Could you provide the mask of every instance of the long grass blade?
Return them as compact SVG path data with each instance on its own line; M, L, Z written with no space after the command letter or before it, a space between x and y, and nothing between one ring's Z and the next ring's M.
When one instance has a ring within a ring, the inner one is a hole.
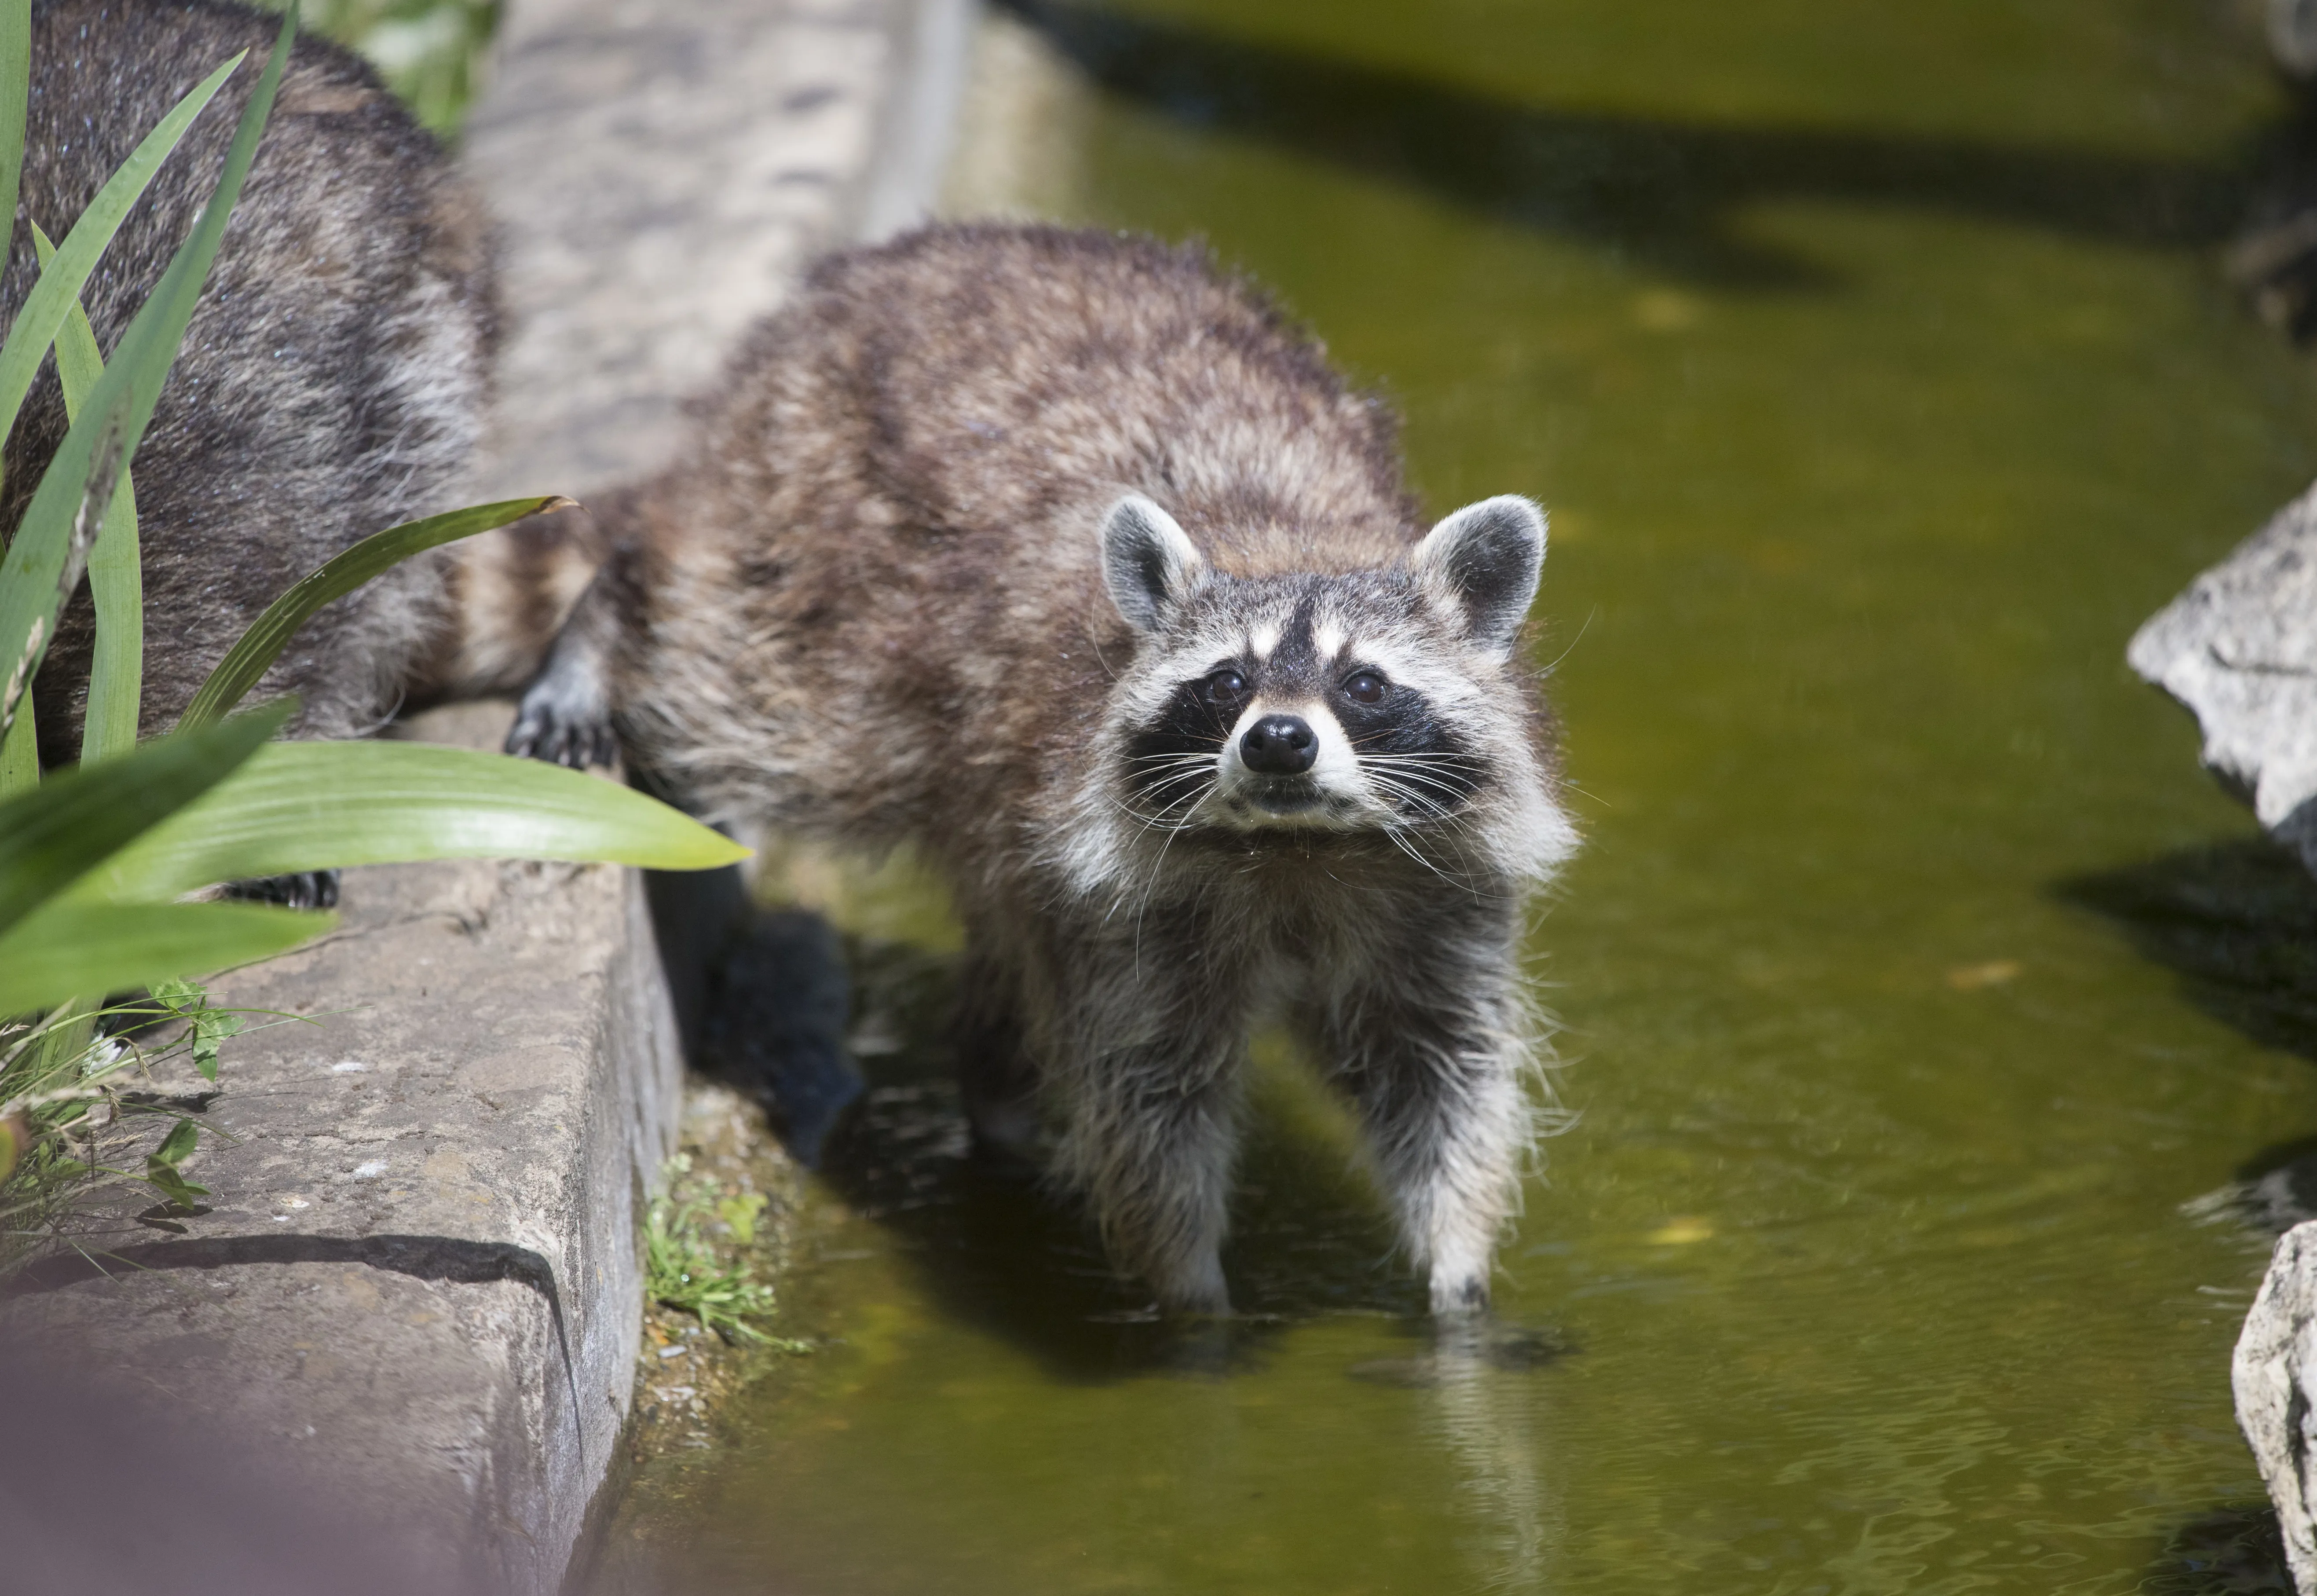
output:
M148 423L253 157L294 37L296 6L287 13L273 55L246 107L210 200L146 303L133 318L42 478L0 564L0 668L15 668L0 704L4 718L36 666L59 605L59 579L65 576L86 505L108 506L113 486Z
M20 701L16 713L0 737L0 801L12 797L37 786L40 777L36 724L31 700L27 696Z
M262 748L235 776L102 862L65 894L78 901L158 900L224 881L378 863L471 857L618 862L668 871L712 868L747 857L749 850L654 799L598 777L530 760L440 746L394 742L287 742Z
M13 223L19 197L29 99L30 0L0 0L0 262L4 262L13 240Z
M95 767L57 775L33 791L0 804L0 931L5 931L130 840L200 797L246 761L282 724L293 705L283 704L267 707L200 733L158 739L133 753Z
M577 506L559 495L493 503L443 514L379 532L344 551L281 595L242 635L200 688L178 722L178 730L198 729L219 720L255 686L311 614L414 554L534 515Z
M116 170L71 228L53 260L48 261L0 346L0 439L12 429L24 399L50 345L105 248L197 116L243 60L246 51L227 63L183 97ZM20 158L22 121L20 106L15 117ZM13 212L13 175L11 172L10 214ZM8 107L0 105L0 115L9 115Z
M132 471L124 470L97 541L89 554L87 574L96 619L91 678L84 722L83 764L126 751L135 746L141 703L142 623L141 559ZM102 375L103 363L92 326L76 300L57 334L55 353L68 421L77 417L84 399ZM31 224L36 247L44 268L54 255L54 247L36 222Z
M104 504L117 479L123 454L118 427L108 427L97 440L78 503L66 526L63 545L56 561L57 572L44 612L36 613L0 688L0 740L9 735L21 705L30 705L29 689L53 639L56 617L77 587L102 524ZM0 599L6 596L4 565L0 565Z
M0 1015L22 1014L63 1002L80 993L116 991L173 977L202 974L273 955L334 928L336 916L237 904L51 904L37 911L0 937Z

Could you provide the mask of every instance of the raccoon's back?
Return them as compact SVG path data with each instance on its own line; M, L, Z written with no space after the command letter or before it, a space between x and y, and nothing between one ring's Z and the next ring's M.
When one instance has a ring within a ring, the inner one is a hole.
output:
M234 636L284 587L359 536L434 508L465 463L483 422L496 318L481 213L436 145L357 58L319 40L301 39L294 49L265 136L134 468L145 555L148 730L170 720ZM0 315L13 314L39 274L26 219L59 241L110 174L184 92L238 50L252 53L196 121L105 253L83 297L102 348L111 349L200 212L280 20L210 0L44 0L33 11L31 87L18 228L0 285ZM308 731L345 735L379 713L433 613L438 573L413 568L318 615L260 690L304 692ZM90 626L85 596L70 611L38 686L44 754L70 758L84 692ZM0 525L13 528L66 426L53 367L37 383L7 448Z
M1213 560L1237 574L1371 565L1395 553L1410 519L1390 413L1345 383L1320 346L1248 283L1218 269L1205 252L1134 236L1046 227L972 225L927 228L886 246L829 256L809 277L793 308L764 325L735 362L729 397L711 409L706 453L722 462L762 461L790 470L849 455L919 530L991 544L976 554L1036 561L1046 555L1031 533L1131 487L1158 493Z
M1088 756L1114 674L1134 649L1099 579L1096 531L1106 507L1132 489L1169 508L1216 567L1237 575L1361 569L1390 561L1419 535L1388 412L1343 382L1315 342L1203 254L1138 238L1038 227L931 228L883 247L832 256L740 353L686 462L645 498L663 561L651 624L658 644L640 672L646 740L724 810L766 793L776 813L875 837L924 832L929 814L972 825L1014 823Z

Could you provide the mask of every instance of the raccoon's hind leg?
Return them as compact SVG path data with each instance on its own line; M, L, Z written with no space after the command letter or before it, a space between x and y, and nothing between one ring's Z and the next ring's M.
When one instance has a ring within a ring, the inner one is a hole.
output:
M1436 1316L1478 1313L1488 1306L1493 1253L1499 1233L1516 1208L1520 1164L1534 1138L1532 1109L1524 1078L1528 1045L1526 1014L1519 991L1512 913L1476 908L1469 918L1489 923L1444 924L1410 917L1364 972L1352 975L1314 1015L1320 1054L1355 1104L1409 1251L1428 1269L1430 1308Z
M969 956L961 972L953 1034L959 1084L976 1152L1003 1165L1027 1166L1035 1162L1041 1125L1036 1099L1038 1078L1021 1021L1017 985L1011 973L986 956Z
M614 763L620 750L614 722L613 668L626 617L628 585L615 559L595 575L555 638L541 672L525 689L505 747L506 752L577 768Z

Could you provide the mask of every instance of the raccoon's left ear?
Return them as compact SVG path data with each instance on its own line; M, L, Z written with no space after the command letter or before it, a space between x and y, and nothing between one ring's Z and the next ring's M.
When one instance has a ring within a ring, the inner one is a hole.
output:
M1177 523L1155 502L1139 494L1129 494L1118 500L1105 515L1100 533L1104 575L1108 590L1121 614L1140 632L1158 630L1166 611L1194 591L1205 575L1204 562Z
M1470 639L1476 644L1501 655L1509 654L1538 587L1547 540L1547 522L1543 509L1527 498L1506 494L1468 506L1442 519L1416 547L1410 562L1418 578L1439 585L1464 610Z

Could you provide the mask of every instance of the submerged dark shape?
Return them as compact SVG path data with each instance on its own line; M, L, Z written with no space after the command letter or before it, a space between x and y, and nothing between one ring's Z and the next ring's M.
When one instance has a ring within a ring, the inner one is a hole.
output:
M2141 864L2065 879L2053 889L2059 898L2114 920L2143 956L2175 972L2186 996L2200 1009L2259 1043L2317 1062L2317 887L2300 859L2284 847L2258 837L2174 852Z

